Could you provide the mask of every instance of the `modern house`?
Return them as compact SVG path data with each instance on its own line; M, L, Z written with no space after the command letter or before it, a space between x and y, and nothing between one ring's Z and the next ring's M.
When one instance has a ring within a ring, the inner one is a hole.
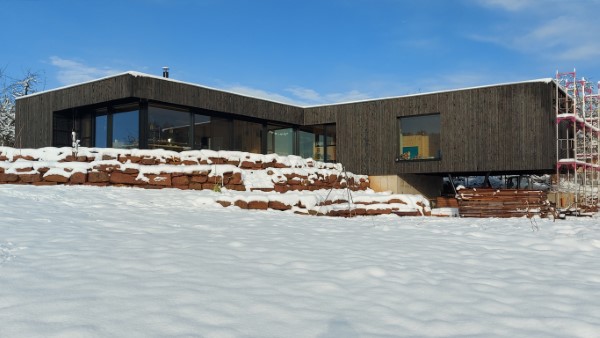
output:
M319 160L340 162L351 172L370 175L373 184L400 193L420 192L429 197L440 195L443 177L449 174L458 175L542 174L556 172L557 151L556 144L557 133L555 108L558 95L565 95L551 79L522 82L338 104L304 107L274 102L156 76L132 72L26 96L17 100L16 121L17 147L71 146L71 130L76 130L82 146L124 148L161 148L179 151L191 149L235 150L260 153L294 154Z

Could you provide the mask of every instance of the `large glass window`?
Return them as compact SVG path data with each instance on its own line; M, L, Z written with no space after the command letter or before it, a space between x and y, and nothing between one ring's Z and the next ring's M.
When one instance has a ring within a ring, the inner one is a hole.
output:
M336 131L335 124L328 124L326 125L318 125L301 127L298 132L298 154L303 157L308 158L312 158L319 161L328 162L336 162Z
M194 114L194 149L211 149L211 117L209 116L198 114Z
M299 149L298 155L304 158L314 158L315 142L315 135L312 127L301 127L298 131L298 151Z
M148 145L149 149L158 148L180 151L190 149L190 135L191 129L190 127L191 117L189 112L182 110L169 109L158 106L150 105L148 108Z
M294 155L294 132L293 128L283 128L279 126L270 125L268 126L267 141L267 153L275 153L279 155Z
M106 109L96 111L95 121L94 136L95 139L94 146L98 148L105 148L109 145L107 144L108 134L108 117Z
M399 134L399 144L400 160L441 159L440 121L440 113L437 114L403 117L398 118Z
M133 106L117 108L112 115L112 148L121 148L130 149L139 147L139 112L136 105Z

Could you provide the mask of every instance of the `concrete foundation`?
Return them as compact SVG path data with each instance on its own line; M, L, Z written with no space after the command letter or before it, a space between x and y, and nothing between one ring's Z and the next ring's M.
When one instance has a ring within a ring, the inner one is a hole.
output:
M402 174L404 175L369 176L370 185L371 189L378 192L389 191L399 194L420 194L429 199L433 199L441 195L443 181L443 177L411 174Z

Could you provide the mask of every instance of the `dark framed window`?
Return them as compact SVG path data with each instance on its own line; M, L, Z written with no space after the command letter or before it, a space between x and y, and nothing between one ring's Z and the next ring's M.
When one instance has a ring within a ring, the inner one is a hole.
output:
M191 149L190 139L191 135L191 113L184 109L180 109L152 104L148 105L148 148L153 149L159 148L178 151L187 150Z
M112 141L111 148L117 148L126 149L139 148L139 105L136 104L132 105L127 105L115 107L113 112L109 117L109 125L112 125L111 131L112 131L110 140Z
M326 124L324 125L304 126L299 128L297 140L298 144L298 155L307 158L312 158L318 161L329 162L337 162L336 151L336 124Z
M274 125L267 125L267 154L274 153L281 155L294 155L294 142L295 136L294 128L290 127L285 127Z
M398 158L399 161L408 160L437 160L441 159L440 116L439 112L433 114L402 117L398 118L399 141Z
M104 148L108 147L108 110L105 108L96 110L95 114L94 123L94 146L98 148Z

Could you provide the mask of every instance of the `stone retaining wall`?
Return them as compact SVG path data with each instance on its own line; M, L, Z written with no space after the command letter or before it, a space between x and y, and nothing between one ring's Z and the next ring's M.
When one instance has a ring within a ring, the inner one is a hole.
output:
M70 148L45 148L39 151L54 149L52 156L43 156L38 152L25 150L20 155L16 149L0 147L0 184L29 184L36 185L79 184L99 186L130 186L150 189L171 188L201 190L205 189L218 190L223 188L239 191L274 191L282 193L292 191L348 188L355 191L369 189L368 178L345 173L334 165L295 157L262 155L234 152L197 151L180 153L161 151L139 151L106 149L92 149L79 152L79 156L70 156Z

